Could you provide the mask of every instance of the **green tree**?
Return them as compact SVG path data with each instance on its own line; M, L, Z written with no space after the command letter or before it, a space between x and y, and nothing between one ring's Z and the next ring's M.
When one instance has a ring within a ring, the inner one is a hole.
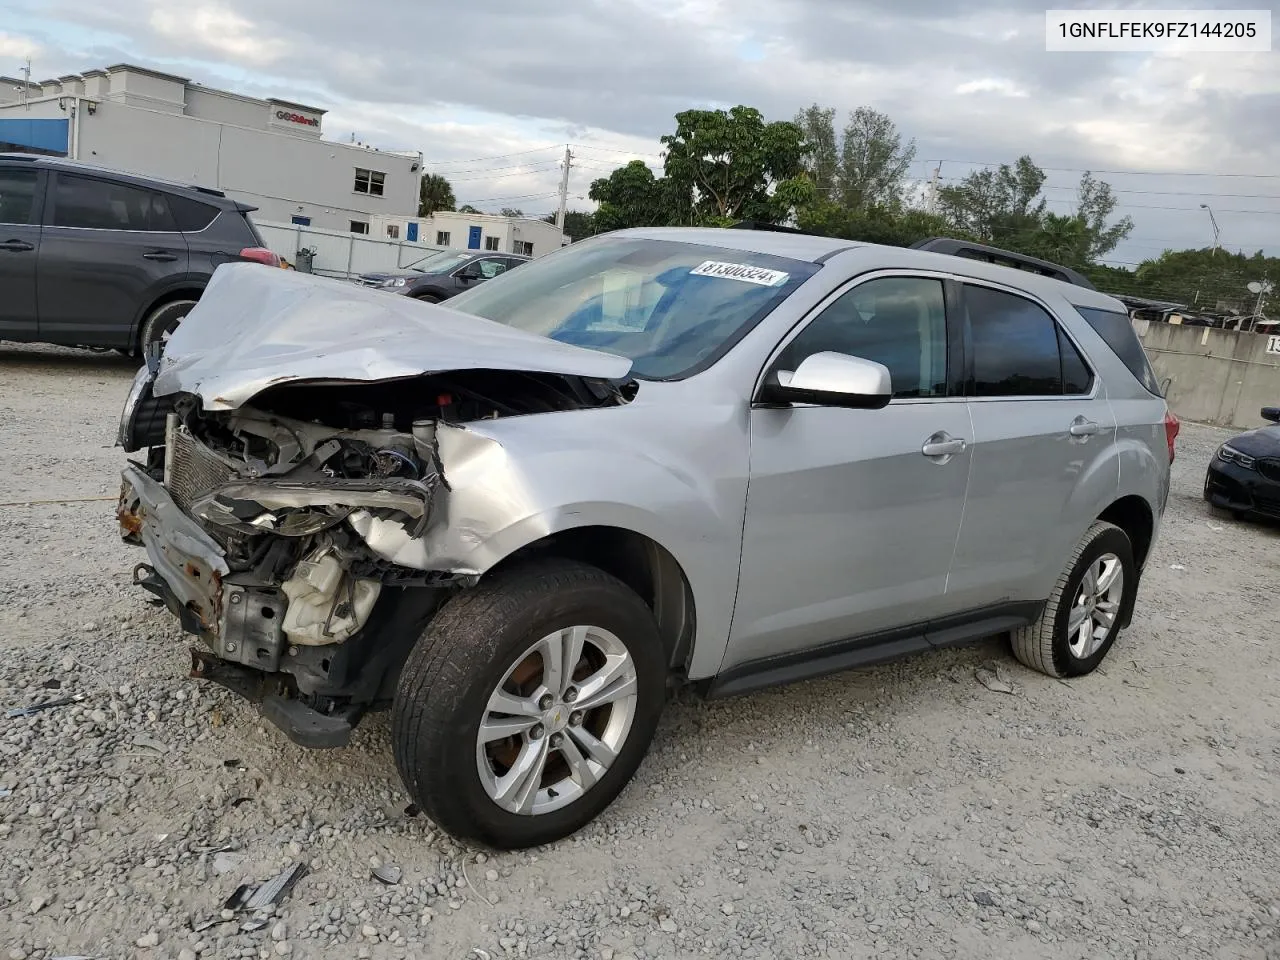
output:
M469 214L484 215L482 211L470 204L465 204L458 208L457 212Z
M1076 214L1088 236L1087 261L1092 262L1110 252L1131 233L1134 223L1127 215L1109 227L1107 222L1113 213L1118 203L1109 184L1094 179L1090 172L1085 172L1079 184Z
M1039 196L1046 177L1044 171L1037 167L1028 156L1023 156L1013 166L1003 165L996 169L987 168L970 173L958 185L942 187L939 191L939 203L942 214L950 223L981 241L1006 244L1026 231L1038 229L1046 211L1047 201Z
M595 231L602 232L640 226L668 225L672 222L667 187L642 160L634 160L616 169L607 177L593 181L587 195L600 205L592 218Z
M868 107L860 107L852 112L843 132L841 145L838 177L842 201L847 208L855 210L874 207L892 208L903 204L907 173L917 151L913 140L904 145L894 122L885 114Z
M838 183L840 156L834 127L835 109L821 107L815 103L796 114L793 122L801 131L811 151L804 161L804 167L814 185L818 201L834 199Z
M813 185L804 171L804 161L810 150L798 125L784 121L767 122L756 108L737 106L728 110L690 110L676 114L676 132L661 138L666 150L664 169L668 189L664 192L672 205L667 212L679 222L690 222L725 225L743 219L780 223L813 194Z
M593 215L587 212L566 210L564 225L564 234L575 242L594 235L598 232ZM556 218L555 214L549 214L542 219L546 222L554 225Z
M418 217L427 217L438 211L451 211L455 209L456 200L451 184L444 176L436 174L424 174L420 182L420 195Z
M851 210L837 201L814 201L797 214L797 225L806 232L856 241L906 247L920 240L937 236L949 236L961 239L971 239L953 228L944 218L921 210L882 206Z
M504 217L515 218L524 218L524 212L518 208L505 207L501 209L500 215Z

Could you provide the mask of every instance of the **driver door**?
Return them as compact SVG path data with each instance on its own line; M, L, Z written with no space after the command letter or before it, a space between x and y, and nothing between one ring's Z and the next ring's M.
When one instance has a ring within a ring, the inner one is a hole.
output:
M798 404L772 408L754 403L749 414L750 470L739 587L729 644L722 670L835 644L828 652L847 646L853 665L862 653L889 641L928 650L923 623L952 612L945 589L967 495L972 431L968 406L948 365L948 353L958 358L958 344L949 344L943 280L929 277L880 276L839 292L780 352L765 371L793 370L806 356L829 350L883 363L891 372L894 399L880 411ZM952 453L928 455L925 445L951 441Z

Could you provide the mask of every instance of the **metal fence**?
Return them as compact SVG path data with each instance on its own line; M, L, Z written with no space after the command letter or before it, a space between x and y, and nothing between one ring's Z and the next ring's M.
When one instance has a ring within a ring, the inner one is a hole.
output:
M254 220L269 248L293 264L298 265L300 249L313 251L311 272L325 276L348 278L364 273L405 269L447 248L421 243L386 239L321 228Z

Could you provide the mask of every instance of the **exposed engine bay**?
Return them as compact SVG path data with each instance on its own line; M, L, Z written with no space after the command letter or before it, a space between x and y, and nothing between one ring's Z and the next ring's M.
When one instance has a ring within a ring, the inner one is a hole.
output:
M418 593L415 610L432 609L447 590L475 582L473 575L390 560L371 547L362 532L393 524L402 539L419 540L435 524L449 485L438 451L437 430L476 421L621 404L633 397L636 383L517 371L469 370L379 382L292 382L263 390L252 402L230 411L206 410L198 394L182 393L157 398L140 389L130 419L126 449L148 448L146 463L134 465L154 486L126 475L118 514L126 541L147 545L152 563L139 565L134 580L160 598L213 650L214 658L193 654L196 673L227 682L231 663L284 681L288 693L331 711L342 704L323 695L341 689L341 702L363 697L369 705L388 695L385 678L369 678L365 690L352 689L353 675L366 669L372 653L343 647L369 625L382 598L387 615L406 592ZM184 536L179 524L193 522L199 529ZM149 517L152 538L143 540Z
M325 278L234 264L218 268L201 298L162 348L150 349L122 410L118 445L144 458L124 468L118 514L122 537L146 551L133 580L171 611L204 644L192 648L192 675L215 680L261 703L264 714L301 744L340 746L363 710L389 703L403 659L445 596L476 583L482 567L467 558L491 545L488 536L537 512L540 504L526 498L506 453L485 422L626 405L638 390L627 359L559 342L490 320Z

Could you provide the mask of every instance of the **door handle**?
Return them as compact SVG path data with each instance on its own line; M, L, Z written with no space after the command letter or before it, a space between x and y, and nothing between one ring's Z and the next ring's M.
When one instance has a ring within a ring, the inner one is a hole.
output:
M164 251L151 251L143 254L143 258L155 261L169 262L177 260L177 255Z
M921 449L922 454L927 457L947 457L964 452L967 446L965 439L951 437L947 432L940 432L933 435L926 440Z
M1069 428L1070 435L1074 437L1086 437L1096 435L1099 431L1099 425L1095 422L1082 417L1078 417L1071 424Z
M28 242L14 239L0 243L0 249L13 252L23 252L33 250L34 246Z

